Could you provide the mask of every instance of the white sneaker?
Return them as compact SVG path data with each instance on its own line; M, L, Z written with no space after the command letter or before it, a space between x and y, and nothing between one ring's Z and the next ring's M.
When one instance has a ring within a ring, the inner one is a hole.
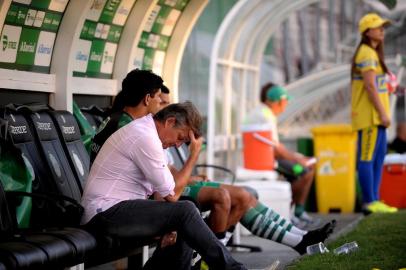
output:
M298 217L294 215L292 215L291 218L291 223L296 227L303 230L307 226L307 222L306 222L302 220Z
M321 219L319 218L310 216L305 210L300 216L295 216L295 218L296 218L300 221L300 225L302 225L305 227L310 227L308 226L315 227L321 224Z

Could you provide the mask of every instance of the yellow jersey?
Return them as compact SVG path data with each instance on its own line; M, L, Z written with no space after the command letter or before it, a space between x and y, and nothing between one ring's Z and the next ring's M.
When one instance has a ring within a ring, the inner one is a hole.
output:
M379 98L389 118L390 118L390 111L388 89L387 87L386 76L380 64L377 52L372 48L364 44L360 46L355 58L355 74L353 74L351 85L352 90L351 105L351 110L352 126L354 130L360 130L367 127L376 126L381 124L378 113L369 98L367 92L364 88L362 73L371 70L375 71L376 75L375 79L375 83Z

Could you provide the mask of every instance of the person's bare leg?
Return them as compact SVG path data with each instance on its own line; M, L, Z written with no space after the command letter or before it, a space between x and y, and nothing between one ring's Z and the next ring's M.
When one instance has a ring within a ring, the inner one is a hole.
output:
M255 207L257 203L256 198L243 188L235 186L223 184L220 187L228 191L230 195L231 201L231 207L230 214L228 220L227 228L236 224L237 224L242 217L247 211L251 207Z
M313 182L315 171L313 167L308 171L308 172L299 179L296 181L292 183L292 196L293 201L295 204L304 205L307 199L311 186Z
M210 209L210 213L208 225L214 233L222 233L227 230L228 218L230 214L231 205L231 201L230 196L228 191L222 188L202 187L198 194L197 202L205 209Z

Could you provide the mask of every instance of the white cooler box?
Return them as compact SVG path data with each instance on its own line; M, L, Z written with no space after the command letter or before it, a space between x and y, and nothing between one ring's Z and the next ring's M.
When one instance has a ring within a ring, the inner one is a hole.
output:
M258 192L259 196L259 201L268 206L275 211L288 220L290 220L290 207L292 198L291 187L290 183L286 181L272 180L253 180L249 181L241 181L235 182L235 185L244 186L248 186L254 188ZM246 235L250 233L245 228L242 230L242 234Z

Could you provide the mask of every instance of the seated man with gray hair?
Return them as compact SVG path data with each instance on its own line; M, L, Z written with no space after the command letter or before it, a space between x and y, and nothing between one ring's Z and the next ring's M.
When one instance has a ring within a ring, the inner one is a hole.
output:
M85 211L81 222L97 234L113 234L119 237L135 239L149 239L174 231L178 233L177 245L184 250L180 253L189 255L164 262L172 269L190 269L191 248L195 249L203 258L211 269L246 269L243 265L235 261L229 252L216 237L207 226L192 203L178 200L188 180L188 175L180 173L175 181L167 165L167 161L163 149L173 146L178 146L185 142L190 140L192 155L198 155L202 142L200 131L202 119L196 108L189 102L170 105L153 116L152 114L134 120L111 135L103 145L92 166L88 180L86 184L82 201ZM162 201L147 200L153 193L157 193L162 197ZM158 251L165 252L165 248Z

